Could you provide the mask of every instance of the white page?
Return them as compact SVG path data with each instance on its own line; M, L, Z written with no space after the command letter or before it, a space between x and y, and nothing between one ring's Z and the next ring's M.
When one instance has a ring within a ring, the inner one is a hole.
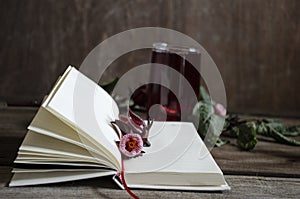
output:
M77 162L69 162L65 161L67 162L52 162L54 163L50 165L68 166L75 166L80 167L85 166L83 167L88 167L95 168L93 167L99 168L103 168L103 165L98 164L94 163ZM17 162L17 159L14 163L26 164L30 164L38 166L43 165L47 165L47 167L50 163L51 162L47 163L49 162L34 161L18 160Z
M37 133L49 136L59 140L62 140L77 145L86 149L91 153L89 154L96 154L97 157L113 164L105 155L101 150L101 149L97 143L94 139L91 139L95 142L91 142L89 137L88 139L85 135L79 135L79 132L67 125L52 114L43 107L40 107L40 108L35 116L28 129Z
M56 151L52 153L44 153L33 151L23 150L18 152L18 159L50 159L63 158L72 160L72 159L76 160L80 161L79 160L83 161L88 160L95 161L95 158L93 157L89 157L78 155L74 155L70 156L63 153L56 153ZM102 164L107 166L107 168L114 168L114 167L108 164L108 167L106 162L101 159L97 161L97 164Z
M116 166L120 167L121 157L119 150L115 143L118 138L113 128L111 127L110 122L114 120L118 117L118 110L117 106L111 97L101 88L95 83L80 73L74 68L72 68L52 98L48 103L43 105L48 110L53 113L61 119L82 131L92 138L94 138L99 144L104 146L103 151L110 156L115 158Z
M39 134L29 130L27 133L25 138L22 144L19 149L21 152L22 150L29 151L33 151L42 153L63 154L68 156L83 157L88 157L96 159L96 158L91 155L88 150L82 147L66 142L57 139L41 134ZM31 150L33 149L39 149L37 150Z
M54 86L47 97L45 98L47 99L44 99L43 103L48 104L48 103L52 98L54 94L55 94L57 90L60 86L64 80L66 78L73 67L72 66L68 66L68 67L65 71L63 75L59 77L57 81L56 81Z
M113 175L117 172L113 171L104 171L100 170L96 171L91 170L85 171L77 171L77 172L73 170L74 171L54 171L48 172L26 173L15 173L9 185L10 187L17 186L33 185L40 184L45 184L61 182L78 180L105 176L112 175Z
M177 185L181 184L190 185L212 185L212 183L219 185L226 184L222 172L214 160L198 135L196 130L192 123L174 122L166 122L160 131L162 122L155 122L150 132L150 137L151 147L147 148L144 147L146 153L143 156L123 161L125 165L126 180L129 185L138 182L142 185L144 184L161 185Z
M60 163L84 163L88 164L90 163L94 165L96 164L109 169L110 169L114 168L109 165L109 166L103 162L99 161L95 161L95 159L87 157L78 157L62 155L50 155L52 156L38 154L28 154L20 153L19 152L17 161L28 161L37 162L50 163L48 164L54 165L59 162Z
M73 172L78 172L85 171L85 172L90 170L90 168L88 169L27 169L19 168L15 168L11 171L14 173L30 173L41 172L39 173L48 172L56 172L60 171ZM98 169L92 169L93 172L107 172L108 170L106 168L102 169L100 168L96 168Z
M20 148L19 147L19 152L17 157L15 161L16 163L22 161L34 161L32 162L44 161L45 163L50 162L53 164L57 163L68 162L88 162L101 164L109 166L112 168L118 169L114 165L107 161L102 158L104 157L92 153L86 149L82 147L66 142L57 139L41 134L36 133L31 131L28 131L24 140ZM22 151L27 151L35 152L35 155L22 155ZM57 155L52 158L48 156L43 156L44 153L48 154ZM63 156L60 159L59 156Z
M144 147L143 151L147 152L143 156L130 159L124 161L125 167L127 173L146 172L157 171L162 169L171 165L178 160L181 156L185 154L188 149L192 144L197 137L197 133L194 129L194 127L191 123L177 122L154 122L150 131L149 139L151 143L151 147Z

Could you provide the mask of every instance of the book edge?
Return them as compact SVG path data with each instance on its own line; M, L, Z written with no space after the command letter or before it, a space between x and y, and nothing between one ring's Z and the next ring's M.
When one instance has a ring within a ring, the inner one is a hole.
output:
M231 188L225 180L225 184L224 185L208 186L171 186L163 185L165 186L159 185L147 185L129 184L127 185L128 187L136 189L147 189L166 190L171 190L194 191L224 191L231 190ZM112 179L120 188L124 190L125 189L121 181L117 175L114 175Z

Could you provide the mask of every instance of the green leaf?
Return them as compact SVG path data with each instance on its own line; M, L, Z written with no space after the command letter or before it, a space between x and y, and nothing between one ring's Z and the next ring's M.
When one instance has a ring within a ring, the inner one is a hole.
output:
M111 94L115 86L119 79L120 78L115 78L115 79L109 82L101 83L100 85L107 93Z
M200 88L201 100L195 106L193 110L193 114L194 118L199 118L198 131L198 133L204 141L206 145L212 146L217 145L215 146L220 146L227 143L227 142L221 140L219 137L222 132L224 128L224 118L222 118L214 113L214 103L206 91L204 87L201 86Z
M266 136L269 136L269 130L266 125L266 123L262 122L257 122L257 131L256 129L257 133L258 134Z
M277 141L281 143L286 144L297 146L300 146L300 141L294 140L296 139L289 138L285 136L276 129L271 125L267 125L269 124L266 125L270 128L270 133L271 137L272 137Z
M282 134L286 136L299 136L300 134L300 127L298 126L290 126L292 127L288 127L282 131Z
M202 86L200 86L200 93L201 97L204 102L211 102L211 98L204 87Z
M217 147L219 147L226 144L227 144L231 142L227 140L223 140L220 138L219 137L215 145Z
M257 143L256 132L256 126L254 122L246 122L248 123L244 123L240 125L239 126L239 131L237 139L237 143L239 147L243 150L251 150L255 147Z
M239 133L239 128L238 127L234 127L230 130L229 135L229 136L233 138L237 138Z
M263 120L263 121L268 127L272 127L273 128L281 131L282 130L286 128L284 124L281 122L277 120L273 120L267 119L269 120Z
M203 138L204 138L204 142L206 145L207 146L211 146L222 145L222 142L220 142L220 134L222 133L224 122L224 118L221 117L217 115L213 114L208 121L204 123L206 126L205 132L202 132ZM223 144L225 144L224 142Z
M198 131L199 135L203 138L205 137L209 127L211 117L214 113L213 105L209 103L206 103L202 101L199 101L195 106L193 110L193 114L196 118L199 117Z

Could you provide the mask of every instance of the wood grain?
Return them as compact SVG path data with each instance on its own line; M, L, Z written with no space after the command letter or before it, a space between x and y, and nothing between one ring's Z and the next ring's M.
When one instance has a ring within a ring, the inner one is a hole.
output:
M260 176L295 177L300 178L300 152L299 147L285 145L266 140L259 140L254 150L249 152L240 150L235 143L236 140L233 139L223 138L231 141L231 145L230 143L219 148L215 148L212 150L212 154L218 164L221 168L225 174L230 174L249 175Z
M37 108L27 107L8 107L6 108L0 108L0 161L0 165L11 165L16 156L18 149L21 144L23 139L25 136L27 131L27 127L30 123L34 116L37 111Z
M143 0L135 0L131 1L123 0L112 1L106 0L66 0L62 1L44 0L29 0L25 1L15 0L0 0L0 22L1 26L0 37L0 101L6 102L10 105L38 105L50 89L57 78L69 64L79 66L89 51L106 38L122 31L133 28L147 26L156 26L174 29L182 32L190 36L202 44L208 51L218 65L225 83L228 99L228 110L232 112L252 114L262 114L299 117L300 107L299 79L300 69L299 49L300 43L300 0L253 0L249 1L239 0L187 0L164 1L160 0L147 1ZM127 54L116 60L106 72L103 78L107 80L115 76L121 76L128 70L136 65L149 62L150 58L149 52L139 52Z
M300 193L300 179L288 178L254 177L256 176L241 176L225 175L225 177L232 190L221 193L195 192L168 191L140 190L133 190L140 198L188 198L270 198L297 198ZM125 190L120 190L110 177L104 177L86 180L76 181L64 183L26 187L21 187L13 188L5 187L6 183L10 180L10 172L11 168L0 166L0 194L2 198L29 198L33 197L38 198L115 198L129 198Z

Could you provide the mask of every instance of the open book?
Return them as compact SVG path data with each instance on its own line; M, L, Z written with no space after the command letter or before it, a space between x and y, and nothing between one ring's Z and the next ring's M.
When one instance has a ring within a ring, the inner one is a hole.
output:
M122 188L122 184L117 175L121 170L121 164L122 158L116 142L120 139L110 122L118 119L119 113L118 108L112 97L94 82L70 66L59 79L50 93L44 101L28 128L28 132L20 148L15 161L16 166L12 172L14 173L9 186L20 186L52 183L77 180L111 175L113 180ZM205 146L192 123L180 122L154 122L149 134L149 139L152 145L144 149L145 153L141 156L124 160L125 179L129 187L134 188L189 190L225 190L229 188L220 169Z

